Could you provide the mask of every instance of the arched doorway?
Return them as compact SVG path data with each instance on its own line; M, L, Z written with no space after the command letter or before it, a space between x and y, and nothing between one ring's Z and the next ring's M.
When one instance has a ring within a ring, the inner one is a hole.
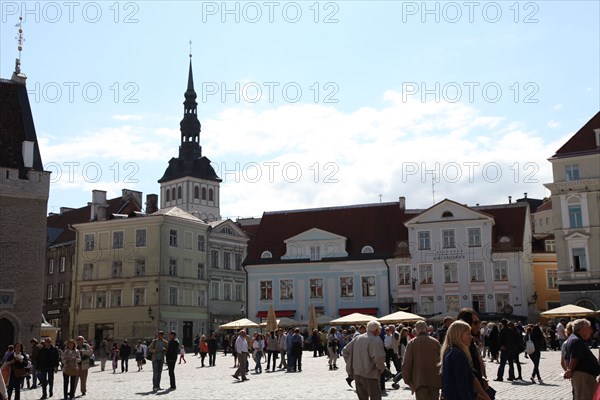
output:
M579 300L576 305L582 307L587 308L592 310L596 310L596 306L591 301L585 300Z
M10 344L15 344L15 339L14 334L15 330L13 324L9 320L5 318L0 318L0 354L4 354Z

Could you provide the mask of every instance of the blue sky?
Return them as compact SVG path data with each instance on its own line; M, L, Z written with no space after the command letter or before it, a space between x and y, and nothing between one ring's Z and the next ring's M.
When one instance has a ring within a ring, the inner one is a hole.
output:
M599 109L599 5L598 1L474 2L326 1L224 2L158 1L118 2L1 2L0 77L9 78L14 68L18 16L23 12L24 46L22 59L44 163L53 174L48 210L57 212L60 206L81 207L91 200L91 189L107 189L109 197L117 196L123 187L158 194L158 182L170 158L177 155L183 96L186 86L191 39L203 154L211 159L222 178L221 207L222 216L261 216L262 211L397 200L406 195L408 208L421 208L446 198L469 204L505 203L508 197L541 197L549 195L542 184L553 180L548 158ZM432 176L437 177L432 195Z

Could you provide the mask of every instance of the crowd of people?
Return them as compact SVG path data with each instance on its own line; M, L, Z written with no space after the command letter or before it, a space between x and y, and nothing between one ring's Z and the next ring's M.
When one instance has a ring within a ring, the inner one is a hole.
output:
M421 320L412 325L392 324L385 326L374 320L367 324L339 329L332 327L324 331L301 332L299 328L283 329L250 335L243 329L231 335L222 336L223 355L232 354L236 370L232 377L247 382L250 369L256 374L267 372L282 370L288 373L301 372L304 350L311 349L314 357L326 357L330 372L338 370L338 359L343 356L346 367L346 381L351 387L354 381L359 399L378 399L387 394L385 383L391 379L393 388L399 389L401 380L411 389L417 400L439 400L441 391L443 400L493 400L496 392L489 383L487 370L497 362L496 381L503 381L508 365L508 381L523 380L520 355L530 359L533 365L530 380L534 383L543 383L539 368L542 350L560 350L564 378L571 381L574 400L600 399L600 387L597 381L600 374L600 362L590 349L590 344L597 343L597 331L587 319L563 320L544 328L538 324L524 325L503 319L498 324L482 321L474 310L467 308L460 310L456 318L446 317L438 330ZM20 400L20 390L25 384L33 390L41 386L43 400L53 396L54 376L61 369L63 377L63 396L64 400L74 398L78 385L82 396L86 396L88 368L93 364L93 355L100 359L100 369L104 372L107 359L111 359L113 374L120 367L121 373L128 373L129 358L134 355L138 371L142 371L147 359L152 362L152 392L161 391L161 378L165 363L169 376L169 390L176 390L175 367L177 361L186 363L185 352L174 331L168 332L168 341L160 330L149 344L139 340L132 350L126 339L111 346L104 340L95 350L82 336L66 341L60 348L54 346L50 337L41 342L31 339L28 353L20 341L9 347L2 360L3 377L0 381L0 400ZM215 366L218 341L215 333L194 338L194 354L200 357L202 368L208 355L208 367Z

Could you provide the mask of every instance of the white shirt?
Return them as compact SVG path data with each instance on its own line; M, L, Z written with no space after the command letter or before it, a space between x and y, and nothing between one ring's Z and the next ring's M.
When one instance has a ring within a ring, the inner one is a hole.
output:
M248 344L246 340L246 338L241 335L239 335L237 339L235 344L236 348L236 352L241 353L248 353Z
M565 327L564 327L562 323L559 323L557 326L557 337L559 340L563 340L566 339Z

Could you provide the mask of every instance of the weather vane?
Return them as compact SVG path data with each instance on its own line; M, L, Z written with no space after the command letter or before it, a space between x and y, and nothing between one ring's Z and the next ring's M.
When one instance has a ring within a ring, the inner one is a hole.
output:
M190 47L190 50L189 57L192 58L192 42L190 39L189 43Z

